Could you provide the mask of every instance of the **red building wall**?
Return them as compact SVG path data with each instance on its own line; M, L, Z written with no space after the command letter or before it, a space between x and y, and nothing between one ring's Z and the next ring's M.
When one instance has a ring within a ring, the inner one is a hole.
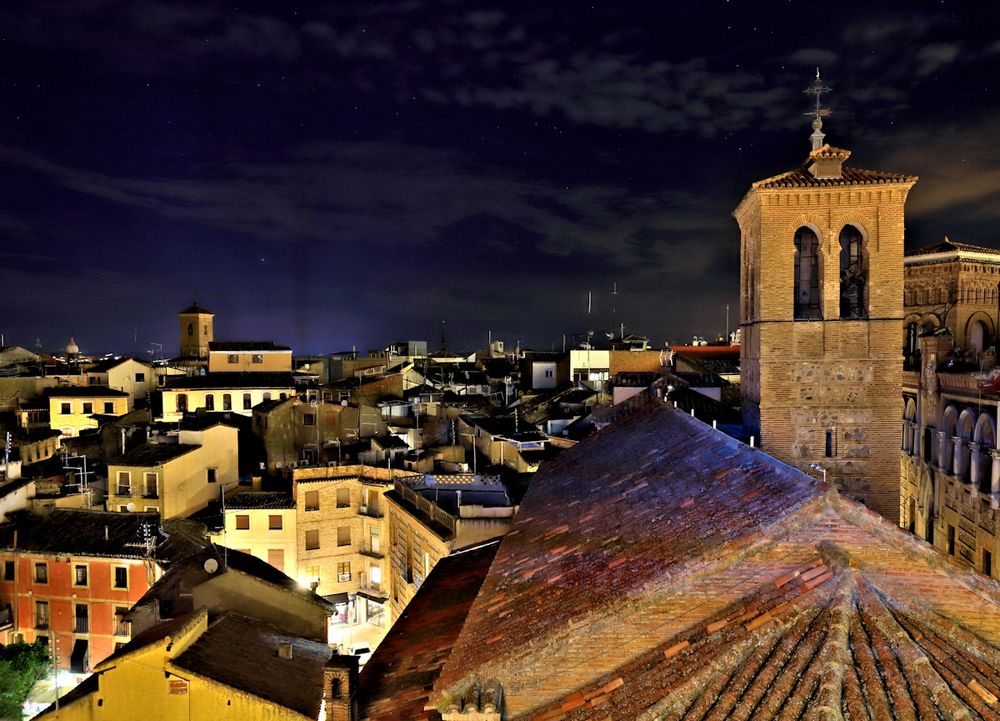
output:
M46 555L29 552L0 552L0 605L11 607L12 624L7 633L7 641L11 642L21 633L25 642L32 642L39 637L47 637L52 647L54 636L59 669L70 670L72 651L77 640L87 640L89 665L91 669L115 650L116 643L124 643L130 638L117 623L114 612L118 608L129 608L145 593L160 573L155 564L137 559L116 559ZM36 628L36 606L39 601L48 601L49 624L47 629ZM126 567L128 572L128 589L113 588L115 567ZM87 605L87 628L76 629L76 604ZM48 583L35 582L35 563L47 563ZM76 565L85 565L87 569L87 585L74 585ZM7 580L7 562L15 562L15 580Z

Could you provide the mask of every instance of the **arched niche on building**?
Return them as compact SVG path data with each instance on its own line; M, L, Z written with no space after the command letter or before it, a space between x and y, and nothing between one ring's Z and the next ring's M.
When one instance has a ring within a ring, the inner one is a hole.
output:
M822 269L819 233L809 225L803 225L796 230L794 236L794 280L793 319L798 320L822 320Z

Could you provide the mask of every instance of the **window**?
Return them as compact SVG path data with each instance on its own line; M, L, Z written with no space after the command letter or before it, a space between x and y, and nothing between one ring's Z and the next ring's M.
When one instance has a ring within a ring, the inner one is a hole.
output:
M351 566L350 562L339 562L337 565L338 582L347 582L351 580Z
M250 519L249 515L237 515L235 518L235 526L236 530L250 530Z
M351 543L351 535L349 526L341 526L337 528L337 543L338 547L343 546L349 546Z
M381 567L377 565L370 566L370 585L372 589L380 590L382 577L381 576Z
M194 331L192 322L191 324L190 322L187 327L187 333L189 336L193 336Z
M145 381L145 374L142 372L139 372L135 373L135 382L138 383L144 383Z
M34 570L34 582L40 584L48 584L48 568L47 563L43 562L35 563Z
M238 364L239 360L238 354L228 354L227 358L228 364Z
M4 581L15 581L15 563L12 561L4 561Z
M307 413L303 415L303 424L306 426L315 426L315 415L311 413Z
M129 584L128 581L128 567L116 566L114 569L113 588L118 589L128 589Z
M305 573L306 577L318 583L320 579L320 566L316 565L311 566L307 566L305 569Z
M114 634L116 636L123 636L127 637L131 635L130 621L126 620L125 616L128 614L128 607L115 607L114 612L115 629Z
M243 393L243 410L247 410L252 408L252 402L250 393Z
M176 405L177 411L182 413L187 411L188 406L188 402L187 395L182 393L177 395L176 400Z
M348 508L351 506L350 493L350 489L344 488L336 490L336 508Z
M263 401L267 401L271 400L271 393L269 392L264 392L263 395Z
M984 575L988 576L992 576L992 555L990 551L984 549L982 553L982 571Z
M205 406L206 410L211 411L215 411L215 399L213 394L206 394L205 399Z
M544 372L544 377L547 378L552 378L554 375L554 371L550 369L546 369Z
M75 606L74 611L74 633L88 633L89 629L89 607L85 604L78 604L73 605Z
M794 239L795 252L794 259L794 319L799 320L822 319L820 302L820 284L819 241L815 233L807 227L801 227L796 231Z
M74 565L74 577L73 586L86 587L88 584L88 565Z
M267 554L268 563L275 568L281 571L284 570L284 549L268 549Z
M867 296L868 275L862 235L858 228L847 224L840 233L840 318L845 319L867 318Z
M35 629L49 629L49 605L47 601L35 601Z
M144 497L149 498L158 498L158 478L156 473L148 472L144 474Z
M268 518L269 522L268 526L269 530L282 530L283 526L283 519L281 515L269 515Z
M305 511L318 511L320 508L319 495L319 491L307 491L305 494Z
M114 402L106 401L104 404L104 414L115 414L115 409Z
M825 432L825 457L831 457L834 455L833 440L833 433L830 429Z
M93 414L93 406L92 402L83 402L83 414Z
M117 474L117 486L116 495L131 495L131 486L130 471L119 471Z
M380 529L375 526L369 527L369 540L371 552L377 554L381 552L380 535Z
M65 415L72 413L71 406L71 402L62 402L61 405L61 413Z
M947 530L947 554L951 556L955 555L955 540L956 534L954 525L948 525Z
M217 472L216 474L217 469L213 468L207 468L207 483L215 483L217 480Z
M319 535L319 529L307 530L305 533L305 550L316 550L320 548Z
M253 354L251 359L253 364L262 364L263 362L263 355L261 354Z
M223 395L223 410L227 411L232 410L232 395L228 393Z

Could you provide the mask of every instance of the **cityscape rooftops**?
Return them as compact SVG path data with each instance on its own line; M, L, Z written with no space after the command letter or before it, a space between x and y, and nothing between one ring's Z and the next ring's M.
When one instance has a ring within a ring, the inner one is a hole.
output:
M168 377L165 382L165 388L171 390L198 389L215 389L268 388L285 389L294 388L295 382L293 375L289 372L255 372L251 373L227 372L218 372L192 376L176 376Z
M287 346L276 344L270 341L212 341L208 343L210 351L219 352L225 352L229 351L234 352L248 352L253 351L268 352L281 351L279 352L291 351L291 348Z
M51 388L46 391L48 397L56 398L65 397L71 398L84 397L128 397L129 393L104 386L94 385L86 385L84 386L62 386Z
M120 513L79 509L56 509L44 516L24 511L10 514L11 521L0 527L0 547L6 550L30 551L35 553L124 558L145 558L149 550L159 541L159 513Z

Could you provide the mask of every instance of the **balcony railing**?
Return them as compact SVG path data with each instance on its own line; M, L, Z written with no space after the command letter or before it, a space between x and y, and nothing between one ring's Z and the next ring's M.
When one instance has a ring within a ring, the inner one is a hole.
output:
M369 543L362 543L359 552L363 555L380 559L384 558L384 553L379 544L374 546Z
M378 505L359 505L359 514L371 518L380 519L384 516L382 510Z
M76 617L74 625L74 633L89 633L89 618Z
M49 627L49 620L47 616L43 618L36 618L34 628L38 630L47 630Z
M130 622L126 621L120 621L115 624L115 628L114 635L121 637L131 637L131 626Z
M127 485L122 485L118 484L116 488L116 495L121 496L132 496L131 486Z
M360 590L385 599L388 595L381 582L373 582L368 574L364 573L359 574L359 582Z

